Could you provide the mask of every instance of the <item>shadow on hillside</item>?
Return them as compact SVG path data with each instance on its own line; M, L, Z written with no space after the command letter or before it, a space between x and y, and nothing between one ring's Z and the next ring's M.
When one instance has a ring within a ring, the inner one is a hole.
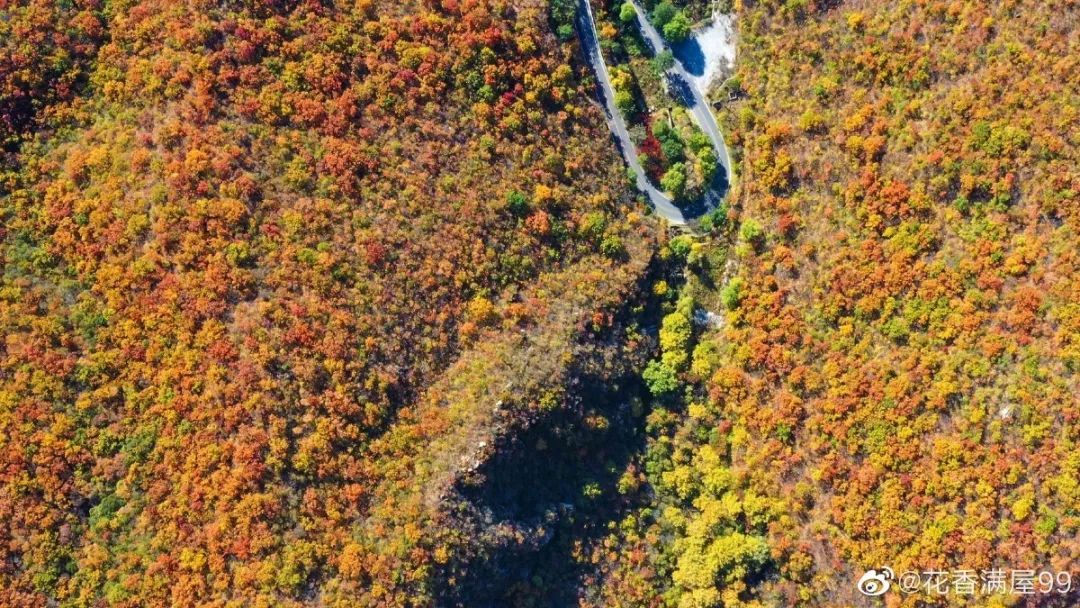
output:
M518 436L508 437L496 456L478 469L479 484L458 486L459 495L466 500L489 539L498 538L500 543L474 557L465 567L466 576L449 589L451 596L443 598L446 605L482 608L508 606L575 606L584 571L574 556L575 547L591 546L607 532L607 522L617 521L630 505L617 491L617 481L633 457L645 447L642 423L630 405L641 389L635 378L585 378L578 383L574 404L555 412Z

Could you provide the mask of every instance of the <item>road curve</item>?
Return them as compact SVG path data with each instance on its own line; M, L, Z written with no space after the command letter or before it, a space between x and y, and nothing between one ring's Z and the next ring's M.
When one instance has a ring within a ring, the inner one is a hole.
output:
M693 102L690 107L691 112L696 122L709 138L716 152L718 160L730 180L732 176L730 158L724 139L712 113L704 94L698 87L695 81L676 56L673 67L668 71L668 75L673 74L682 80L691 94ZM667 45L658 31L648 19L646 13L637 0L631 0L634 7L639 27L653 48L655 55L665 50L671 50Z
M672 200L650 182L638 159L638 154L628 131L624 117L614 103L615 94L608 69L600 48L598 35L589 0L579 0L579 8L576 19L582 48L597 77L602 89L608 123L623 156L634 173L637 187L646 194L656 213L674 225L685 226L687 221L682 211ZM730 158L722 136L704 96L677 58L675 64L667 73L669 78L673 76L690 92L690 99L685 100L692 117L709 139L714 148L725 179L730 179ZM667 49L662 37L646 18L643 9L634 1L638 22L646 38L657 53ZM708 189L700 201L706 210L714 208L723 199L723 192L716 187L714 179L714 187Z
M582 48L594 71L603 90L604 103L609 126L627 163L634 172L637 187L647 195L656 213L673 225L686 225L686 221L680 209L665 194L650 183L638 159L638 155L626 125L625 120L615 103L614 88L598 42L598 35L589 0L579 0L580 9L577 13L578 30Z

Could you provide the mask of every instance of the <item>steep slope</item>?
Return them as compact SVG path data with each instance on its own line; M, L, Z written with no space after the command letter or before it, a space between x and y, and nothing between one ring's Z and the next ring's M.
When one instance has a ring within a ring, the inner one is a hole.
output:
M431 569L425 555L408 553L380 566L391 545L359 547L354 541L390 494L393 465L427 444L426 427L407 446L391 442L415 423L408 413L441 383L455 383L450 363L501 334L553 333L568 345L584 310L548 322L535 306L575 294L526 298L538 276L554 274L570 285L601 272L612 281L589 281L596 303L621 299L649 259L650 228L634 221L620 161L570 59L572 47L555 43L542 5L468 2L330 5L316 2L186 3L146 0L89 5L87 16L108 24L101 48L88 55L85 88L49 101L64 110L37 115L4 183L0 321L0 605L313 605L361 572L399 582L414 570ZM403 583L397 602L422 604L431 585ZM373 604L386 600L369 588L339 598ZM536 379L557 394L565 374ZM40 36L62 46L83 44L45 32ZM5 24L23 8L3 5ZM25 94L37 100L44 85L31 84Z
M698 266L690 297L723 316L710 330L671 320L668 347L646 376L659 396L650 420L653 437L644 458L646 507L631 515L598 553L606 581L585 593L594 605L863 605L854 583L866 569L890 566L895 572L1018 569L1076 573L1080 524L1077 466L1080 325L1078 164L1078 6L1076 2L927 2L742 2L739 7L741 100L724 106L722 120L739 162L740 185L734 194L733 263ZM889 605L961 604L967 598L891 592ZM1076 585L1070 593L1042 593L1030 600L1037 605L1076 605ZM1001 596L972 600L983 606L1012 601Z

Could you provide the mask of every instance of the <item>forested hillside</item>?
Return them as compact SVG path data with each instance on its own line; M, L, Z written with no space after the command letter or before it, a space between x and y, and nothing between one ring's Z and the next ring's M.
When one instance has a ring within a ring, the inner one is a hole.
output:
M78 4L32 1L28 2L2 2L0 6L4 18L0 20L0 145L5 153L16 150L19 139L30 131L48 113L70 111L70 106L58 102L71 102L84 83L89 63L104 36L99 6L92 2Z
M890 566L895 572L1001 568L1077 572L1080 528L1080 393L1079 174L1078 7L1077 2L815 2L739 3L739 98L721 109L726 134L739 160L737 190L732 196L731 265L694 266L684 309L709 308L723 315L712 329L691 329L689 312L665 318L660 337L663 354L645 374L658 400L649 418L650 444L643 458L644 506L630 513L596 553L605 575L589 596L591 605L673 605L683 607L758 605L864 605L853 584L866 569ZM892 594L890 605L961 604L972 598ZM1076 606L1075 592L1038 596L1029 605ZM977 605L1007 605L1008 596L975 600Z
M479 417L505 401L506 425L527 426L531 410L562 408L574 377L618 375L625 336L614 328L651 258L653 228L635 218L623 171L569 45L556 43L544 4L448 1L443 3L185 2L150 0L100 3L0 2L0 126L8 155L0 191L2 271L0 315L0 606L428 605L453 584L446 572L477 548L458 513L457 545L432 532L432 518L443 517L442 487L460 477L458 458L495 444L499 426Z
M1023 568L1073 573L1073 590L1022 599L1039 607L1080 605L1080 203L1080 4L1075 0L735 0L739 52L735 77L722 83L716 113L736 166L727 202L690 222L689 234L670 235L633 192L575 35L573 0L316 1L0 0L0 607L285 606L644 607L1020 605L1006 596L859 595L854 583L864 571ZM669 192L700 189L715 170L698 133L659 80L675 57L647 53L631 3L596 0L601 42L651 176ZM711 5L696 0L640 3L668 40L683 40Z

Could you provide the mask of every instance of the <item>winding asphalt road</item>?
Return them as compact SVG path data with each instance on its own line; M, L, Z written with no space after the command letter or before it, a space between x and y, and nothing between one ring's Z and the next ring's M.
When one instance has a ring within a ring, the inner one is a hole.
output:
M604 102L609 126L627 163L634 172L637 187L646 194L655 211L673 225L686 225L687 221L681 209L667 196L649 181L640 162L624 118L614 102L615 94L608 69L601 52L595 22L589 0L579 0L577 19L579 34L583 50L597 76L603 92ZM690 99L685 100L692 116L704 133L709 137L726 177L730 175L730 160L723 138L703 95L680 62L676 59L675 65L666 73L690 93ZM646 38L657 53L667 49L662 37L646 18L643 10L634 2L638 22ZM723 199L723 192L714 186L705 192L702 202L707 210L713 208Z
M580 9L577 13L578 28L583 49L598 78L602 89L609 126L618 143L623 156L635 174L637 188L646 194L657 213L671 223L677 225L683 225L687 223L680 209L665 194L650 183L640 162L622 114L615 104L614 88L598 42L598 35L589 0L579 0Z
M730 159L724 139L702 91L697 87L696 82L681 63L677 56L673 66L668 72L669 76L674 75L683 82L692 96L691 112L696 122L709 138L716 152L718 160L728 176L731 176L730 165ZM639 27L653 48L655 54L671 49L667 46L659 32L647 18L645 11L636 0L632 0L635 10Z

